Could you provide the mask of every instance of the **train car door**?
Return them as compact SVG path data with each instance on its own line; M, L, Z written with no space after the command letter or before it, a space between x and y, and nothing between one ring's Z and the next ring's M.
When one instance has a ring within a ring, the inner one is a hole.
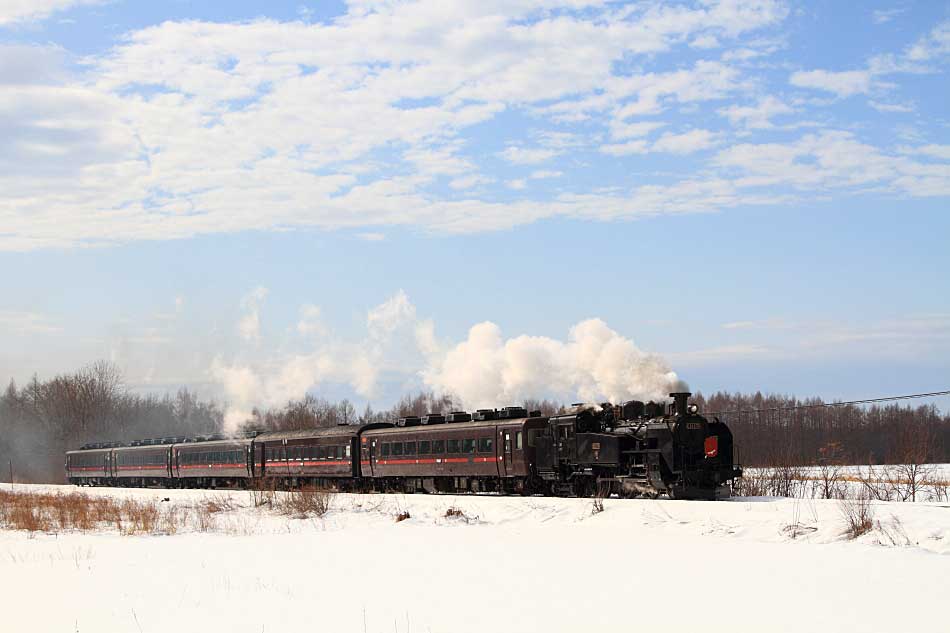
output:
M372 449L373 443L368 437L360 437L359 467L360 466L357 476L367 477L372 475Z
M500 458L504 467L498 469L506 476L512 476L516 475L513 460L513 430L507 429L501 429L499 434L502 439L499 449L501 453Z

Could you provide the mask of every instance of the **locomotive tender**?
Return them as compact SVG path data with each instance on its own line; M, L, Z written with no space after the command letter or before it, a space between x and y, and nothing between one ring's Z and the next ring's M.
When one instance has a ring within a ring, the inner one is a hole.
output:
M308 485L355 491L444 492L487 492L581 496L617 494L624 497L667 495L671 498L714 499L729 496L730 482L743 473L735 461L732 435L726 424L700 416L695 405L688 405L689 392L677 392L667 410L661 404L631 401L618 405L575 405L570 412L549 417L517 407L401 418L396 424L381 423L292 431L258 433L248 437L165 438L121 444L89 444L66 454L67 481L77 485L142 486L201 488L268 486L293 488Z

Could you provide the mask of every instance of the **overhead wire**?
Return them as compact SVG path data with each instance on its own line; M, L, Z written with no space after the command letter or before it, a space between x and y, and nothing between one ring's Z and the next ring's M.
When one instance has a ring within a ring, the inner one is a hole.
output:
M728 411L704 412L704 415L725 415L750 413L795 410L847 406L914 399L945 396L950 396L950 390L874 398L848 401L776 407L771 407Z

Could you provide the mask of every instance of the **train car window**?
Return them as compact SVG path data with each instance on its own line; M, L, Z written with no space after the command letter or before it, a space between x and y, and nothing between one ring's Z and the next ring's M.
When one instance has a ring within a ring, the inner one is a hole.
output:
M522 440L522 432L518 431L516 434L515 444L515 448L519 450L523 449Z
M390 454L390 444L386 443L384 443L381 447L381 455L384 456L389 456Z
M493 450L492 444L493 442L492 438L484 437L478 439L478 453L491 453Z
M345 456L348 460L351 456L351 447L349 444L345 446Z
M462 452L468 454L475 453L475 439L464 439L463 442Z
M432 443L432 454L445 454L445 440L434 440Z
M461 441L456 439L452 439L447 441L447 453L461 453Z
M399 456L403 455L403 442L396 442L392 444L392 455Z
M330 446L329 449L329 458L335 460L341 458L341 452L339 446Z
M536 440L538 436L541 432L540 430L529 430L527 433L527 446L533 448L536 444Z
M416 455L416 442L405 442L404 447L404 455Z
M422 455L430 453L431 447L430 441L420 441L418 444L418 454Z

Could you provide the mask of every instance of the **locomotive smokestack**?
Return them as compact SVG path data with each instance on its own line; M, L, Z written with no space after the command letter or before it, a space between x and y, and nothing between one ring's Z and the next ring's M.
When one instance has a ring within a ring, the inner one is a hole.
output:
M684 416L688 414L687 405L687 401L691 394L690 392L674 392L669 394L674 400L674 414L677 416Z

